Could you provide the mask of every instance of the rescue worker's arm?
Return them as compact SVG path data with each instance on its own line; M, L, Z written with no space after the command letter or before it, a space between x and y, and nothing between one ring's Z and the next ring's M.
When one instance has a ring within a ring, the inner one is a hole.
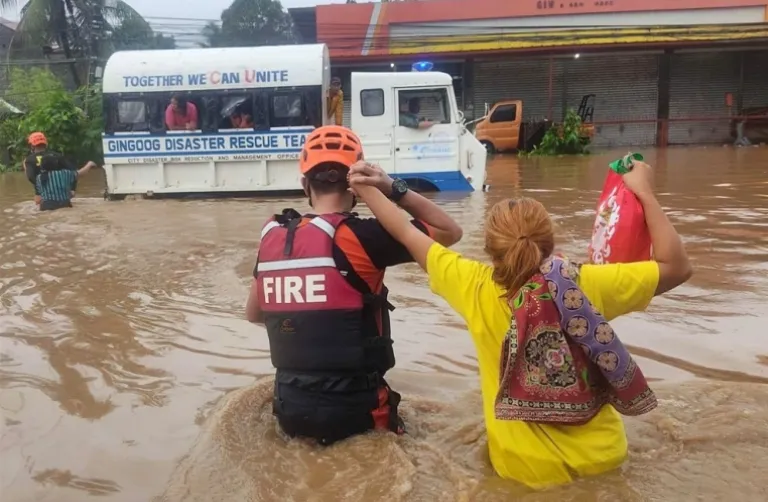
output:
M358 175L350 178L351 185L356 192L368 206L374 214L379 222L392 238L401 243L408 251L413 259L425 270L428 251L435 241L412 224L402 212L397 210L397 206L392 202L377 188L362 182L365 177Z
M434 124L433 122L426 120L422 121L421 120L418 124L418 129L426 129L431 128Z
M684 283L692 276L692 269L682 240L655 197L653 189L653 173L650 166L641 162L635 162L633 169L628 173L623 175L623 179L626 185L638 198L644 209L646 223L650 233L652 243L654 259L658 264L659 270L659 279L655 294L659 295L671 290Z
M415 219L422 221L431 227L434 240L447 247L456 243L462 238L463 230L449 215L433 202L410 189L397 203ZM350 169L350 177L355 176L357 183L375 187L387 196L391 195L393 179L380 167L364 162L358 162Z
M79 177L87 173L93 168L97 166L97 164L96 163L92 161L88 161L84 166L77 171L78 177Z
M263 313L260 306L258 296L258 286L255 277L252 282L249 295L247 301L245 311L246 309L246 319L252 323L263 323Z

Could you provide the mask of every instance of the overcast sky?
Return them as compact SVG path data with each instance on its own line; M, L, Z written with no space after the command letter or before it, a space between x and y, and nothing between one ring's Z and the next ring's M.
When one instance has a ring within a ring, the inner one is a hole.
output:
M222 10L231 4L233 0L127 0L125 1L145 17L156 18L184 18L207 19L219 19ZM283 7L288 8L312 6L318 4L345 3L345 0L282 0ZM18 0L18 7L14 9L7 9L2 11L2 16L11 19L18 20L18 12L20 7L24 5L25 0Z

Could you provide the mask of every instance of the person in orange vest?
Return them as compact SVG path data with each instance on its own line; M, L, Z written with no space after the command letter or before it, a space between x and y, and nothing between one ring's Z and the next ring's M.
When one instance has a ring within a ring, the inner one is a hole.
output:
M343 99L343 92L341 89L341 81L339 77L332 77L331 83L327 98L327 109L328 119L332 121L332 123L338 126L343 126L343 110L344 106Z

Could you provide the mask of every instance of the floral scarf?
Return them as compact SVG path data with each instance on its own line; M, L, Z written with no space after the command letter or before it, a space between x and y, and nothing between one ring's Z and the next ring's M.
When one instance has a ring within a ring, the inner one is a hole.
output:
M496 419L574 425L586 423L606 404L611 404L621 413L627 415L642 415L657 407L657 400L637 365L606 320L595 308L576 284L580 267L560 257L551 257L544 262L540 269L520 290L510 303L514 314L503 346L500 369L500 386L495 405Z

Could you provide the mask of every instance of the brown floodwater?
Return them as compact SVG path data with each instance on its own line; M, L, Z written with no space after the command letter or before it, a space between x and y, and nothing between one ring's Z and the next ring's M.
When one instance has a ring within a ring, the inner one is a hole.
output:
M19 174L0 176L0 404L3 417L0 445L0 498L4 502L79 502L95 496L107 502L374 501L707 501L768 499L768 226L768 148L687 148L643 152L656 169L659 198L684 237L696 272L690 283L654 301L648 311L616 320L615 325L653 383L662 405L645 417L626 419L631 457L621 470L538 494L494 476L488 462L474 349L460 319L428 291L423 273L414 265L395 268L387 275L394 302L393 327L398 365L389 380L404 396L403 413L411 434L398 438L383 433L359 437L325 449L281 438L270 415L271 367L265 330L242 319L260 229L266 217L286 206L306 207L304 198L102 201L103 172L94 172L82 181L75 209L38 214L33 207L31 185ZM490 193L435 196L466 230L457 250L482 259L482 221L488 206L503 197L525 195L544 201L558 223L559 246L572 256L585 257L596 201L609 161L625 153L614 151L587 157L531 160L500 156L489 161Z

